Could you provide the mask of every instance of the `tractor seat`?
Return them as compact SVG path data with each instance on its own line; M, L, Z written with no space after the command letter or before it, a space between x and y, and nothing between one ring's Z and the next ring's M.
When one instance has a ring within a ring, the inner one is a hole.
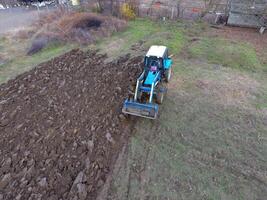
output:
M150 67L150 71L153 72L157 72L158 67L155 65L154 65Z

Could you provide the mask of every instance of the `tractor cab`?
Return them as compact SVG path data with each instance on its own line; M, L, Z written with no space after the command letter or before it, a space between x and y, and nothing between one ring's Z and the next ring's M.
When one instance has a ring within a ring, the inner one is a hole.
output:
M151 85L153 81L153 80L157 74L158 73L160 73L160 78L164 78L164 75L167 74L169 69L170 69L172 62L168 55L168 48L164 46L151 46L145 57L144 62L144 77L145 81L142 83L146 85Z
M145 57L144 63L146 67L153 65L151 64L155 64L160 68L158 69L162 70L164 66L164 60L168 59L168 51L167 47L163 46L151 46Z

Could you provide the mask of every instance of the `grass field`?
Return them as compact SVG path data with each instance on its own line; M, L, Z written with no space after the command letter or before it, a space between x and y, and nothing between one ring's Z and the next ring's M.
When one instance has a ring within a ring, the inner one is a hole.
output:
M143 55L146 50L153 44L164 45L168 46L173 53L178 53L184 45L186 41L184 34L180 31L176 31L178 27L182 28L185 24L179 23L163 22L162 24L148 20L140 19L136 19L138 20L128 22L130 23L126 31L114 34L112 37L100 42L93 46L93 48L100 48L102 53L107 53L111 59L115 58L121 55L122 53L141 54Z
M171 51L174 55L174 76L169 86L168 95L160 109L160 118L154 121L143 119L137 119L134 134L123 151L121 157L117 164L109 193L109 199L208 199L245 200L264 199L267 195L267 124L266 105L267 83L266 68L261 64L261 60L256 53L252 44L231 41L223 38L209 38L202 33L210 30L204 23L197 24L171 23L159 24L145 20L131 21L129 29L100 44L104 52L106 46L114 45L114 41L120 41L115 50L110 53L111 57L117 54L131 52L131 45L136 44L143 54L150 44L164 44L170 47Z
M121 176L115 178L114 187L121 189L115 194L119 195L123 194L128 195L133 199L228 199L264 199L266 195L266 162L267 132L266 115L263 111L254 107L253 93L257 93L257 85L251 92L247 91L246 84L257 84L250 77L231 70L215 69L211 66L194 66L190 62L183 65L175 65L175 77L170 85L167 98L161 108L161 116L157 121L138 120L135 134L132 138L126 154L127 160L124 173L120 172ZM123 193L123 187L130 187L129 194ZM124 179L128 179L128 186L122 183ZM243 96L241 92L248 92L247 96ZM192 75L189 71L195 71Z
M204 38L196 42L189 48L189 52L192 58L201 59L208 61L208 63L217 64L221 65L225 67L229 67L236 68L242 70L242 69L255 70L261 68L261 65L257 57L256 52L251 45L247 44L242 44L234 42L219 38Z
M168 93L164 102L160 107L160 117L156 120L136 119L133 135L123 149L114 170L108 195L108 199L197 199L254 200L261 200L266 199L267 193L267 75L267 66L263 64L261 57L255 51L253 45L246 42L236 42L219 37L213 38L208 37L205 33L212 30L204 23L182 22L163 22L159 23L144 19L139 19L129 22L129 27L123 32L115 34L111 37L85 48L100 49L100 52L108 54L110 60L127 53L134 55L143 55L151 44L168 45L174 60L174 74L168 88ZM29 69L34 65L69 50L73 46L53 46L46 49L32 57L24 56L13 58L4 65L0 66L0 82L4 82L17 74Z

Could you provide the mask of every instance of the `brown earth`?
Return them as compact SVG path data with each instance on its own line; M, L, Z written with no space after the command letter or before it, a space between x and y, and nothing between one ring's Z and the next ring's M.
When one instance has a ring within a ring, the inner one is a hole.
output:
M124 56L113 62L105 64L106 55L100 55L95 52L84 52L80 50L74 50L66 54L40 65L35 68L0 86L0 132L1 136L0 145L0 199L43 199L48 200L65 199L95 199L106 180L107 176L111 170L120 150L131 132L131 125L121 113L122 102L129 93L129 86L133 84L140 71L142 61L141 57L131 58Z

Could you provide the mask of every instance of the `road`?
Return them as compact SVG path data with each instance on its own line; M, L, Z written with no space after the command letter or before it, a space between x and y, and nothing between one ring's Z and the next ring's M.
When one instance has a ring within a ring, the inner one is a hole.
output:
M23 8L11 8L13 9L1 10L0 11L0 35L6 33L10 31L17 30L21 28L25 27L29 25L37 19L39 13L35 10L31 10Z

